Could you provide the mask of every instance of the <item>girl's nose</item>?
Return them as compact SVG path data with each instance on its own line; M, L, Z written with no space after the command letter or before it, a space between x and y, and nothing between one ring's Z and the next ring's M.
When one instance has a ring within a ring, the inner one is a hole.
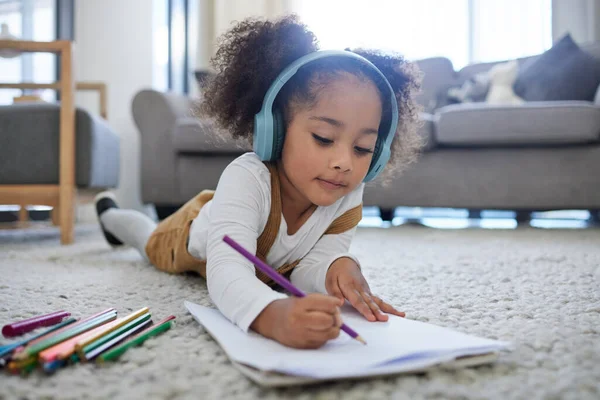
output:
M343 172L352 171L352 158L351 151L339 149L336 150L334 150L334 154L331 160L331 164L335 170Z

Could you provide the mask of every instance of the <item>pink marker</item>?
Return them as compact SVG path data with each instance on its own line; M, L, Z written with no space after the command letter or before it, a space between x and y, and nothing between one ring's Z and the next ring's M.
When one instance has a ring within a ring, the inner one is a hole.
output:
M64 311L59 311L50 314L38 316L5 325L2 329L3 336L8 338L18 336L40 327L44 327L54 325L62 321L63 318L71 315L71 313Z

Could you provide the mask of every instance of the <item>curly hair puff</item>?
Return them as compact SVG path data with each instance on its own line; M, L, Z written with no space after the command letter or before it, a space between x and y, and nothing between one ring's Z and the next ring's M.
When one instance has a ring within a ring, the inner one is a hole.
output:
M199 109L200 113L212 118L218 127L231 137L251 144L253 132L254 117L261 109L264 96L271 84L283 69L300 57L319 50L317 37L293 14L273 20L249 18L238 23L218 39L218 49L211 61L216 73L206 81ZM417 132L420 108L415 100L415 96L420 86L420 76L416 67L399 55L385 54L377 50L355 49L352 51L366 58L380 70L391 85L397 99L399 119L397 132L392 144L390 160L379 179L384 184L388 183L391 177L416 160L423 143ZM363 64L352 59L332 57L319 60L302 67L287 83L278 95L274 106L281 110L288 124L298 107L310 107L316 103L319 93L332 81L339 78L342 73L351 73L361 79L371 80L379 89L383 107L383 121L390 116L390 108L381 79Z

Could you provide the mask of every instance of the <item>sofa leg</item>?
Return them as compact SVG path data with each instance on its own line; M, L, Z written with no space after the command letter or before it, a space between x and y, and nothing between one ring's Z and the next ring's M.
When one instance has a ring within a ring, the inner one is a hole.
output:
M481 219L482 211L483 210L477 209L469 209L468 212L468 218L471 219Z
M515 211L515 218L518 224L528 224L531 220L531 211L520 210L516 210L518 211Z
M395 212L395 209L391 208L379 208L380 214L381 219L384 221L390 222L393 220Z

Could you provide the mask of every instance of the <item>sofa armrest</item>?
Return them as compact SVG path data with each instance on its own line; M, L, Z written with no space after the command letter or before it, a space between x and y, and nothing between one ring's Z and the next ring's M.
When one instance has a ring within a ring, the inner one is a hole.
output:
M596 106L600 106L600 85L599 85L596 91L594 102L594 103Z
M133 118L140 133L141 182L142 202L147 203L154 203L161 204L162 200L177 196L179 192L176 176L176 159L177 153L174 147L172 132L175 128L177 119L190 116L192 112L192 101L185 96L172 93L164 93L154 90L146 89L137 93L132 100L132 110Z

